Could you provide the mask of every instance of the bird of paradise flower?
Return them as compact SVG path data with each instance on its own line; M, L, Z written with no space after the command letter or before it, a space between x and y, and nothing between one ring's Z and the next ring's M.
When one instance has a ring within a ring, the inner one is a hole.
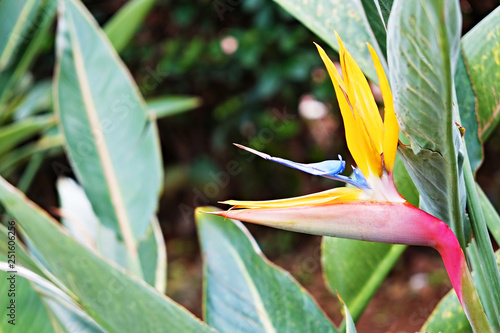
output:
M364 74L337 35L340 48L339 52L342 76L322 48L316 45L333 83L344 123L347 145L357 165L351 178L341 175L345 168L345 162L341 159L309 164L298 163L274 157L241 145L237 146L261 157L311 174L345 182L355 186L338 188L299 197L267 201L242 201L232 200L221 202L233 206L230 210L211 213L226 217L287 230L313 234L387 243L428 246L435 248L441 255L454 289L474 330L478 332L490 332L491 330L474 287L463 252L452 230L442 221L410 204L398 192L394 184L393 173L398 144L399 128L393 105L393 98L388 81L381 63L374 49L368 44L378 77L384 103L384 117L383 121Z

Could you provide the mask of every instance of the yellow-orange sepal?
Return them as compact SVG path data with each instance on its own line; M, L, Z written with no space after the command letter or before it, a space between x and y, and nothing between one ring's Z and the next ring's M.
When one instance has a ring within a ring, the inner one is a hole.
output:
M384 100L385 108L385 114L383 122L368 83L360 68L346 49L340 38L337 34L340 48L339 53L343 77L321 47L316 44L320 55L328 71L333 83L344 122L347 144L350 151L359 168L366 177L374 176L381 177L384 169L390 173L393 169L397 146L399 129L393 106L392 94L386 77L379 59L372 47L369 46L379 79Z

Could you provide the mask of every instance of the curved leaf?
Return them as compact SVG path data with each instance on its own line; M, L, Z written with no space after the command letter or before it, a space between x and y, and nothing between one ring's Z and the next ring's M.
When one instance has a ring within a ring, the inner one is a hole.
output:
M165 96L147 100L148 112L156 117L156 118L160 118L174 115L188 111L197 107L202 103L198 97L184 96Z
M325 279L329 288L334 292L340 294L346 305L349 309L355 321L357 321L373 296L402 253L407 246L368 242L346 239L330 237L323 237L322 246L322 263Z
M500 216L484 192L478 184L477 189L481 204L481 207L487 224L492 236L499 245L500 243Z
M167 330L174 332L214 332L179 305L158 292L143 281L128 274L118 266L99 257L82 245L78 243L62 229L55 220L2 178L0 178L0 200L10 215L15 218L24 236L36 252L43 264L60 282L64 287L75 295L75 299L86 313L108 332L162 332Z
M130 0L116 13L104 27L104 30L115 50L120 53L125 47L136 33L142 23L155 4L156 0Z
M44 332L58 332L71 333L76 331L81 332L105 332L91 318L80 309L76 303L72 300L61 290L44 278L33 272L21 266L16 266L15 270L16 272L15 277L16 293L15 300L17 304L16 308L20 310L16 315L17 318L15 326L4 325L2 332L7 332L12 330L5 327L14 328L18 331L25 332L39 331ZM0 269L10 277L9 271L11 270L8 264L0 262ZM2 281L7 280L2 277Z
M4 104L12 94L15 89L21 82L33 61L38 54L45 41L56 13L57 0L8 0L0 2L0 58L0 104ZM4 111L0 116L0 122L4 121L10 113Z
M0 156L4 154L22 142L54 125L55 125L55 120L53 116L38 116L36 117L32 117L18 121L0 128Z
M90 249L103 255L107 258L125 267L124 259L126 258L125 249L122 242L116 238L116 234L100 222L92 209L91 204L85 194L84 190L74 181L70 178L60 177L57 182L57 187L61 207L60 211L62 218L62 223L76 240ZM166 273L166 250L162 234L158 222L155 218L143 238L138 240L138 253L144 278L149 284L156 287L161 293L165 293Z
M388 56L391 86L393 91L396 111L401 130L409 139L412 150L404 148L404 160L421 197L420 204L422 208L450 225L463 247L465 247L465 239L462 215L465 210L465 189L462 176L461 137L455 122L459 118L453 102L454 97L453 76L459 52L459 47L461 19L458 1L433 0L411 1L396 0L393 5L388 28ZM438 175L437 183L429 183L429 174Z
M0 1L0 71L2 71L11 61L15 56L16 52L19 47L28 37L30 27L33 23L42 0L24 0L8 1Z
M477 108L477 115L479 122L479 135L482 140L486 140L500 120L500 11L500 7L498 7L470 31L462 38L462 47L465 60L473 89L476 95Z
M100 28L88 12L78 0L62 0L57 35L57 59L56 78L54 84L54 98L55 108L59 115L61 128L66 140L66 147L70 160L99 220L116 234L116 238L124 243L127 255L125 266L142 277L138 251L138 241L145 236L157 206L157 200L162 182L161 158L156 126L148 116L146 106L129 73Z
M335 328L305 289L298 284L287 272L271 263L264 257L255 241L240 221L227 220L222 217L201 213L216 210L210 207L197 208L196 219L204 260L204 308L204 318L207 323L222 332L336 332Z
M348 1L342 0L311 0L307 1L285 0L274 0L288 12L337 51L339 50L339 46L335 36L335 31L340 35L346 47L353 56L365 74L374 82L378 82L377 77L369 51L365 44L368 42L376 49L379 56L384 54L381 50L366 18L361 0Z
M386 23L382 14L377 0L359 0L362 5L366 19L375 37L385 59L387 58L386 42L387 38L386 31Z
M0 290L2 297L2 302L1 302L3 318L0 322L0 332L45 332L50 333L55 332L50 319L49 311L44 305L40 296L35 290L30 282L17 273L13 274L8 272L11 271L6 262L0 262ZM8 316L11 312L9 306L14 306L12 317ZM6 260L2 256L0 256L0 260ZM17 272L22 267L16 267Z
M479 128L476 110L476 97L472 88L471 82L464 61L463 55L460 54L454 79L458 106L460 117L460 125L465 129L464 138L472 170L477 171L483 160L483 153L482 140L479 136Z

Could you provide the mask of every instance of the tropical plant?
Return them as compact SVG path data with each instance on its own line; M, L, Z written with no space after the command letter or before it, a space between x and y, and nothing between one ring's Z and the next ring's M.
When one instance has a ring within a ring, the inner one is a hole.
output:
M196 210L196 219L204 261L203 322L165 295L166 253L162 234L156 217L157 201L162 189L163 170L155 119L118 54L155 1L133 0L103 31L79 0L5 0L0 3L1 26L0 49L2 124L0 151L10 169L16 167L14 154L31 159L20 187L27 188L45 151L63 146L78 182L63 177L57 182L62 225L2 177L0 181L0 201L5 210L0 251L0 269L8 273L0 281L0 293L7 296L8 318L0 321L0 331L41 332L63 331L118 332L320 332L355 331L354 324L404 249L403 245L368 243L359 240L431 246L440 251L454 288L438 305L422 329L428 331L459 332L500 331L500 276L488 232L500 243L500 218L473 178L482 160L482 146L500 119L498 99L495 91L499 91L500 7L461 39L459 1L362 1L318 0L303 2L275 0L340 54L343 78L323 50L318 49L332 79L345 124L348 146L357 164L352 177L340 176L346 164L342 160L303 164L277 158L246 148L262 157L316 175L342 180L358 188L339 188L298 198L266 202L228 201L235 208L226 212L205 206ZM235 218L292 230L323 235L322 260L328 286L337 292L344 307L345 321L338 328L329 320L309 293L285 271L268 261L242 223L225 217ZM53 82L25 83L30 63L35 57L58 8L56 40L56 69ZM383 123L363 76L381 85L385 106ZM27 140L39 132L44 144ZM335 38L335 30L346 45ZM34 27L23 23L38 22ZM349 240L329 236L355 238Z

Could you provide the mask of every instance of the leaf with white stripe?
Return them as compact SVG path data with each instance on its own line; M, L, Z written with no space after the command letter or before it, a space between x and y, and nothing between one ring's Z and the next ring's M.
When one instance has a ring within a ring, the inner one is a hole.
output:
M196 219L204 260L203 308L205 321L211 326L222 332L338 332L325 315L308 292L293 279L288 272L276 266L265 258L255 241L241 222L203 213L215 210L210 207L197 208Z
M125 267L143 277L138 250L140 240L147 236L157 205L157 201L162 182L161 158L156 125L148 116L146 105L131 76L103 32L88 11L78 0L62 0L59 4L59 19L57 33L57 63L54 87L54 102L56 111L59 115L61 128L65 137L67 153L77 176L85 191L100 222L115 233L117 239L122 240L126 250Z
M71 296L90 317L107 332L180 332L193 333L215 332L181 306L151 287L142 280L130 274L120 267L94 253L79 243L64 230L61 225L35 204L28 199L17 189L0 177L0 201L7 212L16 221L24 239L29 242L30 247L49 272L59 281L57 286Z

